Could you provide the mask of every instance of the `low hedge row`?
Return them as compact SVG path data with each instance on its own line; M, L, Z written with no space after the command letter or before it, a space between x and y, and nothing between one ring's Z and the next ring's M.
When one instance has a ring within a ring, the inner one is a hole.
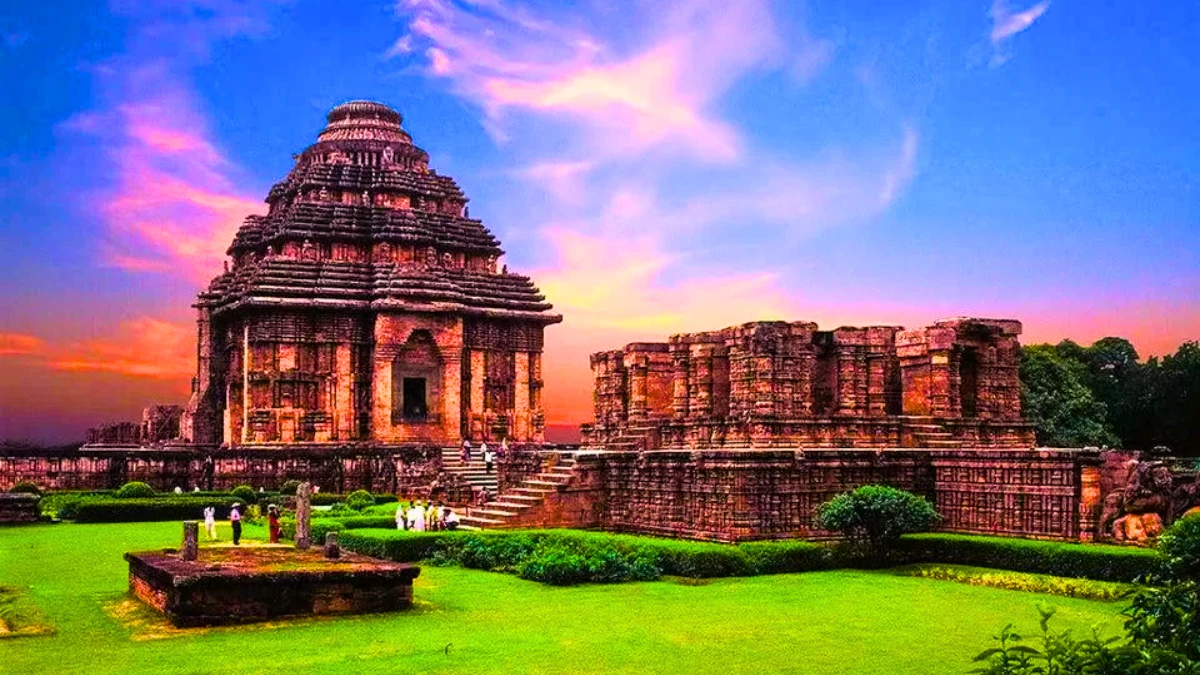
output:
M396 529L395 521L393 516L352 515L338 518L331 517L313 518L310 522L310 535L313 541L322 542L327 532L354 529ZM296 523L294 517L289 517L281 520L281 530L284 537L293 540L295 536Z
M898 545L899 558L910 562L956 564L1102 581L1133 582L1147 575L1163 573L1164 559L1156 550L1145 548L953 534L928 533L903 536Z
M393 530L346 529L339 538L346 548L363 554L404 562L424 560L473 568L516 573L524 578L560 585L584 582L604 583L655 579L663 575L703 578L809 571L840 567L846 563L833 547L800 541L743 544L738 546L570 530L418 533Z
M144 522L151 521L187 520L203 520L203 508L216 506L216 519L228 518L230 508L238 499L230 496L210 497L176 496L172 495L152 498L98 498L79 502L74 508L73 518L80 523Z

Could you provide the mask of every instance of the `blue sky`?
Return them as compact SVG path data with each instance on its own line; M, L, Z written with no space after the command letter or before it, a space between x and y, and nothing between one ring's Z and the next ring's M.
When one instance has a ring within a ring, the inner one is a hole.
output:
M10 263L0 269L0 436L75 433L90 419L130 417L145 402L185 398L194 349L189 299L217 271L231 233L313 139L330 107L349 98L371 98L394 105L438 171L455 177L472 199L471 208L504 241L509 266L532 275L567 318L547 334L547 409L552 422L583 422L591 396L586 353L626 342L768 318L816 320L823 326L881 324L922 325L951 314L1023 319L1028 341L1128 336L1145 356L1200 337L1200 211L1195 177L1200 174L1200 7L1196 3L974 2L547 2L231 2L226 0L68 3L9 1L0 11L0 243Z

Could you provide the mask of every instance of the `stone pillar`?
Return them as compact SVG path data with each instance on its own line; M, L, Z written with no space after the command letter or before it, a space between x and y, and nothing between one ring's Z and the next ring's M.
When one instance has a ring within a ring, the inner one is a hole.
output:
M355 374L352 369L352 345L348 343L340 343L335 346L334 359L334 391L333 400L335 432L334 439L343 441L356 440L356 432L355 423L356 415L354 391L355 387Z
M637 354L625 354L625 363L628 380L628 418L629 422L640 422L645 421L648 412L647 395L647 366L645 357Z
M531 418L529 356L529 352L517 352L515 356L514 409L512 413L512 420L513 426L509 431L518 441L530 441L530 422Z
M689 411L692 418L706 418L711 416L712 412L712 346L702 345L691 345L691 356L690 360L691 370L689 381Z
M486 378L486 360L484 350L470 350L469 355L470 382L469 403L469 418L473 424L475 416L484 414L484 397ZM475 431L473 426L463 431L469 435L474 435ZM485 432L481 428L480 433Z
M296 550L307 550L311 545L310 517L311 513L311 484L306 480L298 486L296 494L296 531L294 539Z
M689 416L689 389L688 385L689 355L686 345L681 346L672 342L671 346L673 370L672 413L675 418L685 418Z
M949 348L930 352L929 406L930 405L930 416L944 418L952 415L951 400L951 391L953 378L951 366L951 356Z
M835 410L842 415L853 415L857 406L856 388L855 363L853 347L838 346L836 348L837 370L837 385Z
M867 356L867 386L868 414L875 417L886 416L886 363L884 354L875 353Z
M197 521L183 521L183 537L180 556L183 561L192 561L196 560L198 552L198 530L199 526Z
M326 534L324 549L324 554L327 559L336 559L340 557L340 546L338 540L338 533L335 531L331 531Z
M251 384L249 375L252 357L249 338L249 318L243 326L242 353L242 379L243 383L242 390L242 415L241 438L236 440L232 439L225 439L229 443L247 443L250 439L249 413L251 406Z
M443 360L442 391L443 408L442 413L442 427L446 442L458 445L462 440L462 367L463 353L460 345L439 346L439 353Z

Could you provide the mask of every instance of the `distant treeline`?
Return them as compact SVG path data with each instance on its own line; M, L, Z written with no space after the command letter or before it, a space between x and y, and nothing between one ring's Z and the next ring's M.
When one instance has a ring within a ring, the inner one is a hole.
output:
M1039 344L1024 346L1021 364L1022 401L1025 417L1038 425L1038 444L1055 447L1105 446L1145 451L1163 446L1176 456L1200 456L1200 342L1187 341L1172 355L1140 362L1134 346L1125 338L1107 337L1085 347L1067 339L1055 345Z
M20 455L22 451L48 451L46 450L65 452L76 450L80 448L84 443L78 442L63 444L51 444L39 443L34 441L19 439L10 439L8 440L0 440L0 454Z

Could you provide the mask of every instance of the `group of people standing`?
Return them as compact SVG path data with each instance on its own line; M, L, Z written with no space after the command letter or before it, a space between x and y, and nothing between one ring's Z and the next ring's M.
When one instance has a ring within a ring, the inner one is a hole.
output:
M235 546L239 546L242 532L242 511L243 507L241 503L236 502L231 506L229 517L232 533L232 541ZM282 533L279 508L272 503L268 508L268 519L269 539L271 543L278 543ZM216 511L215 507L210 506L203 509L204 524L209 540L214 541L218 540L216 529Z
M397 529L419 531L456 530L459 523L459 517L451 507L446 506L440 502L436 505L429 499L426 506L422 506L421 500L415 500L406 508L403 503L399 504L396 513L396 521Z

